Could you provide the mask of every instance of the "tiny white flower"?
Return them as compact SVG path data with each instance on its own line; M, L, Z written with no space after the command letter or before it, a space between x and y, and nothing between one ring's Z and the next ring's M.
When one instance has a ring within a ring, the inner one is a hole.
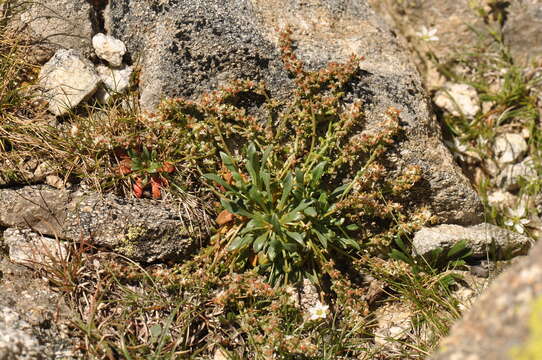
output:
M73 124L70 130L70 133L72 137L76 137L79 133L79 128L78 126L74 124L74 126Z
M468 144L463 143L459 138L454 137L452 141L445 141L445 142L448 146L451 150L452 148L454 157L458 158L463 161L467 160L466 159L465 154L469 151L469 147Z
M328 316L327 315L329 307L328 305L324 305L319 302L314 306L308 309L310 315L309 320L313 320L324 319Z
M416 33L416 35L420 37L423 41L437 41L440 39L436 36L437 30L436 28L429 29L425 26L422 26L420 32Z
M511 208L507 210L507 214L509 217L504 223L506 226L513 227L518 233L523 234L525 231L525 225L531 222L529 219L525 217L527 213L527 210L525 205L522 201L517 208L513 209Z

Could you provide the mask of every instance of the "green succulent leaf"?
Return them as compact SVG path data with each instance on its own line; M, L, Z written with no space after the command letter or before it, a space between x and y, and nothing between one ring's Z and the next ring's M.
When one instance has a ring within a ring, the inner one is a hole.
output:
M235 250L242 249L248 246L252 243L253 237L250 235L246 235L244 236L239 236L234 239L229 245L229 250Z
M270 233L266 232L257 237L256 239L253 243L253 251L257 253L265 249L269 235L269 234Z
M292 239L299 243L300 245L305 246L304 236L305 235L297 232L286 231L286 234Z

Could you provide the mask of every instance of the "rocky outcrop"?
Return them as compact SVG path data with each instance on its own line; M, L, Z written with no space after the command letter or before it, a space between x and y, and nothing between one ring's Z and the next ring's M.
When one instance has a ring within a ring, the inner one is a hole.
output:
M77 241L86 240L89 244L110 249L138 261L149 262L161 260L180 260L185 258L201 245L207 234L207 226L205 222L205 214L201 206L192 206L189 214L183 207L176 209L172 206L168 207L157 201L133 199L123 199L111 194L103 196L93 192L59 190L44 186L28 186L17 190L9 189L0 189L0 226L7 227L29 228L41 234L67 240Z
M542 334L542 244L537 244L528 256L519 261L495 279L491 286L482 294L469 311L452 329L451 334L441 342L440 350L431 358L435 360L457 360L461 359L476 360L490 359L495 360L536 359L540 357Z
M180 2L169 1L151 6L144 0L111 2L109 11L105 13L106 28L111 35L124 41L133 59L138 59L141 66L140 85L142 108L152 111L163 96L194 98L209 90L238 78L266 81L273 97L283 98L287 96L293 85L280 60L278 44L279 29L289 25L293 28L297 55L310 69L322 68L331 61L345 62L352 53L365 57L358 77L352 84L347 98L364 102L369 128L378 127L386 110L393 106L401 111L401 119L406 129L406 139L399 144L391 157L398 169L411 164L419 165L425 177L417 197L432 206L434 214L440 216L442 222L469 224L480 222L481 209L479 199L442 143L439 126L432 118L419 76L396 37L365 1L335 1L237 0L232 2L191 0Z
M486 258L490 256L492 260L509 259L521 255L526 255L534 241L531 238L499 227L491 224L485 223L468 227L445 224L430 228L423 228L416 233L412 243L414 256L427 256L433 251L441 249L445 252L464 239L467 250L468 248L471 252L471 256L475 258Z

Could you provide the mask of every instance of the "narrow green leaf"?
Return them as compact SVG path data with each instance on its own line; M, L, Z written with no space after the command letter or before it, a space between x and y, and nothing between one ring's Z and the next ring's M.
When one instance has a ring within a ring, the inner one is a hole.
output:
M281 232L281 225L279 221L279 219L277 215L273 213L270 217L270 221L268 221L272 224L273 228L273 229L277 234Z
M467 248L467 242L466 240L462 240L458 242L448 251L447 256L449 258L453 258L455 257L461 253L465 252L465 253L469 252ZM460 254L463 255L463 256L466 254Z
M316 209L313 207L306 207L308 208L304 209L304 213L308 216L312 217L316 217L318 215Z
M223 163L230 171L237 171L237 170L234 165L235 164L229 155L223 152L221 152L219 153Z
M281 245L280 241L279 241L274 238L269 242L269 246L267 254L269 259L272 261L276 258L277 254L279 253L281 249Z
M282 243L282 247L286 250L288 254L290 254L294 252L298 249L298 247L297 243L287 242L286 243Z
M403 241L400 235L397 235L395 238L395 242L402 251L404 253L408 253L407 247L406 246Z
M413 261L406 255L396 249L392 249L392 250L389 256L394 259L402 261L411 265L414 265Z
M304 184L304 174L300 169L296 170L296 181L299 186L303 186Z
M229 244L228 249L230 250L234 250L241 249L251 244L253 237L249 235L245 235L247 236L239 236L237 237Z
M220 201L222 206L228 211L233 214L247 217L251 218L254 216L235 202L224 198L223 197Z
M280 220L281 223L284 224L290 223L294 221L298 221L302 219L303 217L302 211L306 208L311 205L312 201L303 200L295 209L288 213L283 216Z
M270 176L269 172L264 171L260 171L260 176L264 183L268 202L271 203L273 202L273 195L271 191L270 180Z
M249 191L248 194L251 200L256 203L263 209L267 209L267 207L265 201L264 196L259 189L255 186L251 186Z
M259 231L267 228L266 223L262 222L257 219L253 218L247 223L239 233L239 236L249 233Z
M283 208L285 203L289 196L293 187L293 177L291 173L288 173L282 181L282 189L283 187L281 198L279 202L277 208L282 209Z
M262 234L257 238L256 239L253 244L253 251L257 253L263 250L264 250L269 234L270 233L266 232Z
M342 238L341 240L345 248L346 248L350 247L360 251L360 245L354 240L350 238Z
M359 226L356 224L348 224L350 225L346 226L346 229L350 231L354 231L359 230Z
M326 249L327 249L328 244L328 240L326 236L316 229L314 227L311 231L316 235L319 241L325 250Z
M219 176L215 174L204 174L203 177L207 179L215 182L222 186L226 189L232 191L233 191L233 188L225 181Z
M331 195L334 197L341 196L343 193L347 188L349 184L344 184L334 189Z
M248 147L247 153L247 157L248 159L246 165L245 165L249 174L252 179L253 184L255 184L258 188L260 187L260 183L259 179L257 175L257 171L259 171L259 165L255 145L251 142Z
M329 204L328 201L328 197L326 193L324 192L322 192L319 197L318 200L318 204L319 202L320 207L327 210Z
M266 166L266 164L273 148L271 147L273 146L269 146L264 152L262 156L261 163L260 173Z
M304 235L300 233L287 231L286 230L286 234L291 238L303 246L305 246L304 237Z
M314 187L318 184L324 172L327 162L323 161L319 163L312 169L311 174L311 186Z

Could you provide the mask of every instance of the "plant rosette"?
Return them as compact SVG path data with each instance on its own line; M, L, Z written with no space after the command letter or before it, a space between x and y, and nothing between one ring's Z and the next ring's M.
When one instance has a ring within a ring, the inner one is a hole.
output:
M158 199L162 198L162 189L170 185L166 175L175 172L175 168L171 163L166 161L162 162L157 160L157 155L156 150L149 151L145 146L142 151L135 151L129 150L120 154L120 161L117 168L117 172L123 176L129 176L134 180L130 180L133 194L136 198L151 197L154 199Z
M339 201L347 187L342 186L330 192L321 188L320 182L328 163L324 161L304 169L297 168L292 171L282 172L272 171L272 146L267 147L260 158L255 146L252 142L247 149L247 159L245 165L248 176L243 176L233 158L224 153L220 153L224 165L231 174L231 182L216 174L204 174L205 178L216 183L215 193L219 196L223 210L216 219L219 225L228 224L232 229L227 237L228 249L236 254L236 262L241 268L253 266L260 272L267 274L270 283L285 283L297 281L307 276L315 283L319 282L321 265L336 254L345 254L352 249L360 249L359 244L349 236L348 232L357 230L357 226L353 224L347 225L344 218L337 218L334 209L334 204ZM229 224L234 217L239 219L238 224Z

